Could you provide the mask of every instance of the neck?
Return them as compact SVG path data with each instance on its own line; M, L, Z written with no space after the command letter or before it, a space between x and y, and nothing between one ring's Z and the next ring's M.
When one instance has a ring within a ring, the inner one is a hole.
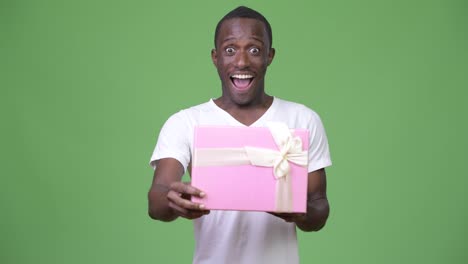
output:
M239 105L234 102L223 96L214 100L214 103L219 107L228 113L234 118L244 125L249 126L257 121L269 108L273 102L273 97L264 93L263 95L255 100L246 104Z

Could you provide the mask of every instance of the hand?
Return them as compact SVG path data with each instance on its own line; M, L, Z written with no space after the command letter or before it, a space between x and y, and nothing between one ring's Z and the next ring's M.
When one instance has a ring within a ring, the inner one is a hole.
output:
M267 212L270 214L280 218L287 222L292 222L296 223L305 221L306 219L306 214L304 213L279 213Z
M205 210L203 204L195 203L191 202L191 196L196 196L201 198L206 195L200 190L190 185L190 183L178 182L173 182L170 186L167 194L167 198L169 202L169 207L179 216L189 219L195 219L207 214L211 211Z

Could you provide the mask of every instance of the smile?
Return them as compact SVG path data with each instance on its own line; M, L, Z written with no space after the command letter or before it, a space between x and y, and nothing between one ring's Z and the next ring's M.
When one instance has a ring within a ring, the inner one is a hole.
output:
M249 74L233 74L235 75L231 75L230 78L235 88L239 90L247 90L252 82L254 78L254 76Z

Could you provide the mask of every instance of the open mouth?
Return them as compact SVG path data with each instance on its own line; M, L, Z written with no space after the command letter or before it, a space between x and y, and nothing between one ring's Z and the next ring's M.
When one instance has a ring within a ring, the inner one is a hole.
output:
M239 90L247 90L252 82L254 78L253 75L247 74L233 74L235 75L230 76L230 78L235 88L236 88Z

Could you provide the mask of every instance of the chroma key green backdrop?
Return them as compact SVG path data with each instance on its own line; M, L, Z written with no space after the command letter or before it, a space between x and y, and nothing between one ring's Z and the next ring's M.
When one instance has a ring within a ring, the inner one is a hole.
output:
M155 222L148 217L146 195L153 175L148 162L162 124L172 113L220 95L220 83L210 59L215 25L224 14L242 3L262 12L272 23L276 57L268 72L266 90L272 95L306 104L321 115L328 134L334 165L327 170L331 216L325 229L317 233L299 233L301 263L468 263L467 127L468 49L468 3L462 0L251 1L113 1L107 0L61 1L3 0L0 4L1 173L0 180L0 264L41 263L191 263L194 245L191 221L181 220L170 223Z

